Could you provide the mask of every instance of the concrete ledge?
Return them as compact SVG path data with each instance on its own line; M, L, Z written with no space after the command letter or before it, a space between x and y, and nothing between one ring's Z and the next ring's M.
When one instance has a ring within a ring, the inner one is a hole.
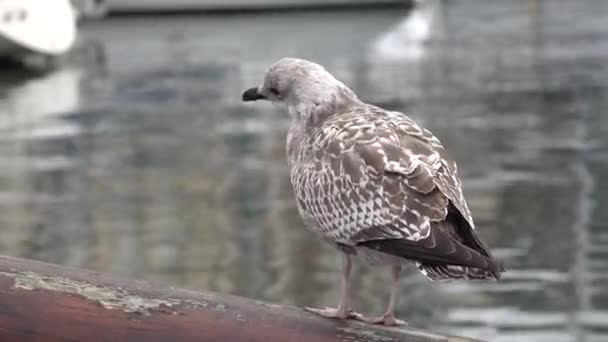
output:
M437 341L464 342L473 340L463 338L446 336L408 328L389 328L364 324L352 321L342 322L315 316L297 308L276 305L239 297L205 292L196 292L182 289L156 287L146 282L120 279L94 272L4 256L0 256L0 335L3 341L252 341L259 342L282 341L396 341L419 342Z

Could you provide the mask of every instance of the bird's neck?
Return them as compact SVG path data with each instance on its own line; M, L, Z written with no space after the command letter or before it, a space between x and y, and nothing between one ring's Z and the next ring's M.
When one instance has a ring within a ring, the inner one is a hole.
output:
M296 125L310 129L318 126L331 117L344 112L354 105L361 103L355 94L347 87L343 85L331 91L319 96L308 98L301 98L288 105L288 110L292 119Z

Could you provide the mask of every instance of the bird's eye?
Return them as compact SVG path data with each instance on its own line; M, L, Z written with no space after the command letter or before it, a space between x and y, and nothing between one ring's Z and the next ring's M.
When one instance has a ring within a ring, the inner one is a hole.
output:
M280 93L279 92L276 88L272 88L271 87L270 92L276 96L279 96Z

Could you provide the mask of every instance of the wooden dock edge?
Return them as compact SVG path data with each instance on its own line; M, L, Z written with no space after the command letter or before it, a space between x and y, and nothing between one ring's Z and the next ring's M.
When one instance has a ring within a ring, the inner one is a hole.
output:
M308 313L299 308L276 305L250 299L207 292L198 292L170 287L157 287L143 281L122 279L90 271L5 256L0 256L0 340L5 341L181 341L246 341L261 342L284 341L340 341L469 342L474 340L465 338L446 336L409 328L390 328L365 324L359 322L325 319Z

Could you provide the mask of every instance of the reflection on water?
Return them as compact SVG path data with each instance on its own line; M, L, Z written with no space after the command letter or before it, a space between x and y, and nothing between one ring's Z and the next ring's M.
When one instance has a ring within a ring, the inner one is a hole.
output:
M268 63L287 55L318 60L370 102L409 113L439 136L460 164L469 201L482 236L510 268L501 283L466 283L430 284L414 271L404 277L399 313L415 326L501 341L599 341L608 339L608 213L608 115L608 38L605 34L608 3L597 1L531 1L492 2L478 1L432 3L432 13L400 13L393 11L199 17L113 19L85 26L81 38L103 45L106 64L92 70L68 66L48 75L33 77L4 76L0 81L0 127L2 131L0 183L1 253L102 270L123 275L299 305L325 305L336 300L337 254L303 229L292 200L284 158L286 114L270 106L249 106L239 102L242 90L258 82ZM360 265L354 283L357 307L366 312L381 312L387 298L388 271L379 272Z

